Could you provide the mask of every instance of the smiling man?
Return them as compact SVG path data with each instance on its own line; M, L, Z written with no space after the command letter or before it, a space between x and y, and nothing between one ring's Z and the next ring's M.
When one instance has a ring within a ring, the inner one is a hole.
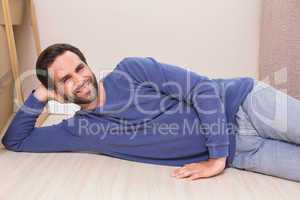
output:
M300 177L287 171L282 172L282 168L265 170L269 164L269 160L259 166L253 166L253 162L246 162L250 156L249 152L258 152L258 147L252 147L246 148L254 138L266 144L271 141L257 132L252 138L241 135L244 130L253 133L256 129L250 125L250 121L243 110L252 112L250 108L245 108L254 90L263 84L250 77L241 77L229 79L210 79L180 67L159 62L152 57L134 57L126 58L119 62L112 72L99 81L88 65L86 59L79 49L68 44L55 44L45 49L40 55L36 64L37 76L41 83L29 96L17 113L2 140L5 147L9 150L20 152L74 152L87 151L128 160L156 164L177 166L181 167L173 171L172 176L187 180L191 180L218 175L227 167L233 167L247 169L285 178L296 179ZM63 103L74 103L80 106L80 110L72 117L52 126L42 127L34 127L36 120L49 100L53 100ZM265 149L260 145L259 157L268 158L272 149ZM253 119L253 123L259 128L264 122ZM269 86L268 91L278 92ZM292 148L283 147L289 151L296 151ZM295 131L290 131L291 139ZM272 112L271 108L264 112ZM243 138L243 142L235 143ZM300 142L293 138L294 142Z

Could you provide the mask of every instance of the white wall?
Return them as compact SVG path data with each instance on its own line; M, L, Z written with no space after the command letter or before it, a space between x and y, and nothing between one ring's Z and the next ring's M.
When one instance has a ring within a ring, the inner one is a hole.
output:
M191 0L187 1L171 0L112 0L108 1L98 0L35 0L42 46L44 48L52 43L63 42L70 43L80 48L85 53L91 67L101 69L111 69L125 56L151 56L163 62L174 64L188 68L202 75L206 75L210 77L227 77L246 76L257 77L261 4L260 0L229 0L225 1L215 0Z

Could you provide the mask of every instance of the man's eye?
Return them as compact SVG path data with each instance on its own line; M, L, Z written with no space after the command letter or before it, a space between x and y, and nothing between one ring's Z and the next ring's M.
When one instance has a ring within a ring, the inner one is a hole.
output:
M71 78L65 78L64 80L63 78L63 83L65 83Z
M78 69L79 72L81 70L85 68L84 67L82 64Z

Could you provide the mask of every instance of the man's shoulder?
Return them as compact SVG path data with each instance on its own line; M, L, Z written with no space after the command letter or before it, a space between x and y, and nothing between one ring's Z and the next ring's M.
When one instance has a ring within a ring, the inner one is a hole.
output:
M120 61L119 61L118 65L128 65L128 64L132 66L133 65L142 65L153 64L154 61L155 63L155 59L152 57L141 57L135 56L137 57L125 57Z

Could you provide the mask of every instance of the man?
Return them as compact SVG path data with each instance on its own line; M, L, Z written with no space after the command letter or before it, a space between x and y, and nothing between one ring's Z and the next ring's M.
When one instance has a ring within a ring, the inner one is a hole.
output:
M75 47L68 44L54 44L43 51L36 62L37 76L42 84L33 91L18 111L2 140L5 147L9 150L20 152L64 152L85 151L94 152L123 159L147 163L178 166L182 166L172 172L172 176L187 180L191 180L218 175L227 167L235 167L300 181L299 170L295 170L295 164L299 164L300 147L293 143L300 143L299 135L295 129L299 122L287 127L288 132L278 133L274 124L267 127L263 125L264 120L259 119L260 115L251 114L253 107L249 103L253 96L260 100L264 98L273 99L269 96L254 95L255 90L264 84L249 77L243 77L228 79L211 79L173 65L158 62L153 58L132 57L123 59L109 74L99 81L89 67L83 54ZM78 105L82 108L72 117L63 121L58 124L46 127L34 127L35 122L48 100L55 100L62 103L71 102ZM276 140L276 149L280 154L293 153L294 159L281 158L281 162L276 157L272 157L272 144ZM273 112L269 102L260 102L259 106L265 109L263 114ZM300 113L300 103L288 96L290 102L294 102L293 114ZM281 167L270 167L279 164L283 161L287 162ZM278 92L273 88L269 87L267 91ZM253 159L259 159L257 164Z

